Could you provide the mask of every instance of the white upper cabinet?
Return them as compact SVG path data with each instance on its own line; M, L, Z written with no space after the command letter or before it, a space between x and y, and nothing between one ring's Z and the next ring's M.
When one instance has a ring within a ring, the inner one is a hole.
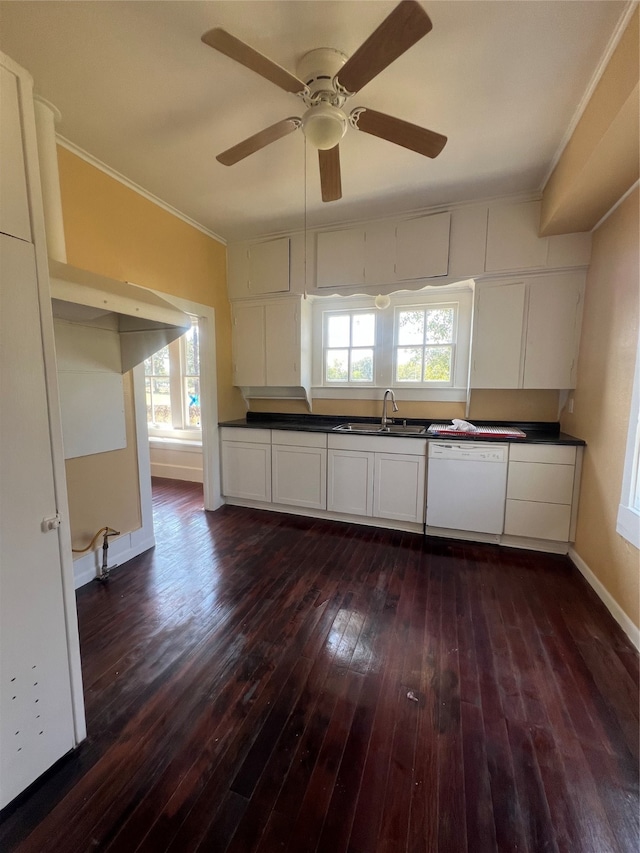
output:
M584 273L567 273L537 278L530 282L523 387L530 389L555 388L565 389L574 387L576 379L575 371L581 326Z
M306 340L310 320L308 303L295 296L285 298L235 303L233 310L233 322L234 384L241 387L308 386L311 366L307 363L309 347Z
M288 292L290 288L290 239L287 237L274 240L252 244L249 249L248 261L249 273L249 290L252 295L257 295L281 292Z
M585 276L583 272L538 275L525 281L500 284L481 284L477 289L472 348L471 388L485 388L569 389L575 386L577 357L582 313L582 299Z
M365 284L365 245L366 237L364 229L345 229L328 232L320 232L317 236L317 287L321 288L332 287L343 287Z
M0 134L0 232L27 241L32 241L30 220L18 93L18 79L11 71L0 65L0 126L3 130Z
M472 347L471 387L480 388L518 388L520 382L521 354L525 313L526 285L523 281L507 284L482 287L477 291Z
M489 207L486 258L486 272L496 272L510 270L544 268L547 264L549 245L549 238L538 238L538 231L540 212L540 201L496 204Z
M243 243L228 247L228 290L230 298L243 298L267 294L284 293L290 291L290 237L282 238L249 244Z
M403 221L396 226L396 280L406 280L446 276L448 271L449 255L449 241L451 214L447 212Z

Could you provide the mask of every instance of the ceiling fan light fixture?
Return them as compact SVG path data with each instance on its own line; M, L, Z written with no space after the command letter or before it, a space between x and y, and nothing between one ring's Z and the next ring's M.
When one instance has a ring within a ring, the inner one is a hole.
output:
M334 148L341 140L347 130L347 119L343 112L330 104L323 102L308 109L302 117L302 128L306 138L314 147L320 150L328 150Z

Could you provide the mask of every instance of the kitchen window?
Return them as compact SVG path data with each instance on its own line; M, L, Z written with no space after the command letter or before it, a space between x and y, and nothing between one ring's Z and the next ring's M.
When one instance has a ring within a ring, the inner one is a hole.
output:
M398 399L456 401L465 400L469 365L473 292L470 282L452 286L430 287L424 290L391 294L387 308L376 309L373 296L319 297L313 302L313 361L312 396L317 398L354 399L379 399L381 391L388 387L395 389Z
M396 308L394 327L394 385L399 386L405 384L432 384L451 385L453 380L457 321L457 304L434 304L428 307L416 306Z
M191 329L179 338L156 352L144 362L148 432L150 436L176 438L191 440L201 438L200 413L200 381L199 330L197 317L192 317Z
M372 384L374 380L376 315L373 311L350 311L346 312L326 312L324 320L324 380L326 384L339 383Z

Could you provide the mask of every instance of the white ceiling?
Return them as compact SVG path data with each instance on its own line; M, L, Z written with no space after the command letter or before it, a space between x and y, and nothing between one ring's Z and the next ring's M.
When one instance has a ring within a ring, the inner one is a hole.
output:
M422 4L433 22L433 30L352 98L348 107L367 106L448 135L449 142L435 161L351 128L341 143L343 200L326 204L320 201L317 153L309 149L305 182L305 139L300 130L229 168L216 162L215 155L282 118L303 113L301 101L200 42L205 30L220 26L295 73L297 61L310 49L330 46L351 55L395 6L394 0L250 0L85 2L12 0L0 3L0 48L33 74L36 92L55 104L61 112L60 135L201 225L228 240L300 228L309 226L376 217L450 203L540 190L628 3L624 0L425 0Z

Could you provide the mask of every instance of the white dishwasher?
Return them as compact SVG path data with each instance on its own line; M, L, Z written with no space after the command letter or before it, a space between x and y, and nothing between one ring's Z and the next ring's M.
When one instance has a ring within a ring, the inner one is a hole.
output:
M495 534L503 533L505 508L508 459L508 445L489 443L458 443L430 441L428 445L427 498L426 526Z

